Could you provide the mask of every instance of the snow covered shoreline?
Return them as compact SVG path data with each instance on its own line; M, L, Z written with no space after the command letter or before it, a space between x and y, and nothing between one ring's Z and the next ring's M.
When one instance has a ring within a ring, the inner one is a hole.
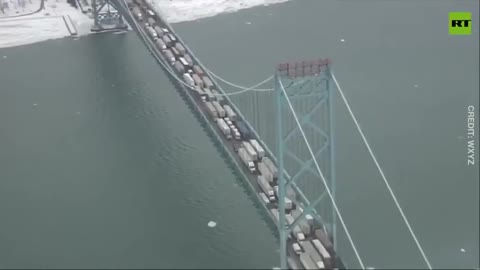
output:
M77 32L77 36L82 36L92 33L90 30L93 24L93 20L90 14L83 14L80 8L77 9L68 4L65 0L45 0L44 4L44 8L37 13L23 16L18 15L32 13L38 10L42 0L0 0L0 6L4 6L3 13L0 8L0 49L3 48L24 45L52 39L64 38L70 36L70 34L62 16L69 16ZM171 23L191 21L224 13L229 13L244 9L262 5L267 5L285 2L290 0L172 0L146 0L150 2L153 1L158 11Z
M64 1L56 0L45 1L44 8L37 13L24 16L19 15L36 11L40 6L41 0L30 0L30 2L26 2L23 9L20 4L15 6L16 0L9 0L9 9L5 9L5 13L0 13L0 48L17 46L34 43L42 41L70 36L70 34L62 16L69 16L79 36L89 34L93 21L88 15L84 14L78 9L76 9ZM4 0L0 2L8 2Z
M180 0L182 1L176 0L171 1L169 0L145 0L150 2L153 2L158 12L170 23L174 23L197 20L198 19L210 17L225 13L232 13L241 10L251 8L258 6L267 6L273 4L282 3L290 0Z

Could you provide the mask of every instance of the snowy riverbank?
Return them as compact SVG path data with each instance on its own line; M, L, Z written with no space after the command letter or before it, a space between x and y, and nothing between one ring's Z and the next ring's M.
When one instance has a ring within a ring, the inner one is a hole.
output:
M0 4L7 3L4 7L3 12L0 9L0 48L23 45L42 41L70 36L69 32L62 17L69 16L76 29L79 36L90 34L90 29L93 24L93 20L90 15L84 14L80 9L76 9L67 3L66 0L49 0L44 3L45 8L37 13L23 16L18 15L33 13L38 10L42 0L0 0ZM229 13L244 9L262 5L268 5L289 1L287 0L176 0L172 1L168 0L147 0L154 2L157 10L171 23L186 21L191 21L202 18L209 17L224 13ZM84 6L85 9L89 8Z
M213 16L224 13L230 13L245 9L263 5L265 6L290 1L288 0L173 0L175 1L167 0L146 0L149 2L155 2L156 10L162 14L168 22L173 23L196 20L199 19Z
M88 15L82 13L80 9L76 9L64 1L57 1L53 0L45 1L44 8L37 13L24 16L19 15L36 11L40 6L41 0L27 0L23 9L20 4L15 6L13 1L9 1L9 9L4 9L5 13L0 13L0 48L5 47L9 47L23 45L51 39L56 39L71 36L64 21L62 16L69 16L76 29L79 36L89 34L93 21Z

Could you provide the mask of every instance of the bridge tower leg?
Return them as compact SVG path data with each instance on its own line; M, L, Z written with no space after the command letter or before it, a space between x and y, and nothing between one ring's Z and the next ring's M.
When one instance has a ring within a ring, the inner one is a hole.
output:
M289 240L288 236L297 225L303 225L313 218L315 229L322 229L333 243L336 251L336 214L316 165L312 157L312 152L315 157L318 165L333 197L335 196L334 136L333 131L333 84L329 68L330 64L328 59L293 63L286 63L278 65L275 74L275 87L277 111L277 158L279 169L278 181L279 189L279 224L280 248L280 264L282 269L288 269L287 262ZM290 226L286 222L287 211L285 207L285 198L291 199L296 205L301 207L303 211L296 209L289 213L295 220ZM308 149L304 136L305 136L311 148ZM291 110L295 110L296 120Z
M116 7L119 3L117 3L113 0L92 0L93 13L94 19L94 25L90 30L96 32L120 29L127 29L127 25L124 21L123 17L120 13Z

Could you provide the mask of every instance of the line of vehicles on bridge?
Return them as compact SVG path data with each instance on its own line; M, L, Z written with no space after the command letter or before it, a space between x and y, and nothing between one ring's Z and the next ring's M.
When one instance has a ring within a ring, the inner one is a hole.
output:
M262 146L254 137L253 133L220 93L208 75L192 58L188 53L184 45L180 43L164 22L155 13L150 5L140 0L136 0L130 5L130 9L137 21L141 23L144 29L164 58L173 67L177 74L195 93L196 98L201 102L202 109L208 113L226 140L230 142L238 156L252 176L256 178L256 183L259 187L258 194L279 224L278 197L279 190L277 185L278 169L270 158L266 156L266 152ZM291 256L287 257L290 269L333 269L335 265L335 254L333 245L326 234L315 222L311 215L306 215L292 230L289 236L289 250L293 251L291 255L297 254L297 261ZM296 195L292 188L288 187L286 192L285 205L287 213L286 222L291 225L303 212L303 205L294 203Z

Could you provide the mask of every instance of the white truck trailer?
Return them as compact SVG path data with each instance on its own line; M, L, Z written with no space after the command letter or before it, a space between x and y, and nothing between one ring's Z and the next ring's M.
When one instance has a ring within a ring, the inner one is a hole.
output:
M154 29L150 26L147 26L145 27L147 32L150 36L152 39L156 39L158 36Z
M249 142L245 141L242 142L244 148L246 149L249 154L252 158L253 160L257 160L258 158L257 154L253 147L251 146Z
M273 188L272 188L268 182L262 175L258 175L257 177L257 181L260 187L263 191L268 197L270 201L274 201L275 200L275 196Z
M218 101L213 101L212 104L214 105L216 110L217 110L219 117L225 117L225 111L223 107L222 107Z
M206 102L205 104L207 109L209 113L214 119L218 118L218 116L217 112L215 108L212 104L211 102Z
M226 123L222 118L220 118L217 120L217 124L224 135L228 140L232 139L231 130Z
M278 170L277 168L270 158L266 157L265 156L262 160L262 161L269 169L272 173L273 174L273 178L276 179L278 176Z
M212 90L214 85L213 84L213 83L209 77L204 76L203 78L204 84L205 82L205 87L206 87Z
M224 108L229 119L233 121L236 121L238 117L237 115L232 108L228 105L224 105Z
M165 55L168 60L173 64L176 60L175 56L174 55L171 50L167 49L166 51L165 49Z
M265 151L262 146L261 146L257 140L253 139L251 139L250 142L251 145L253 146L257 153L259 159L263 158L265 155Z
M191 74L185 73L183 75L184 80L189 86L193 87L195 86L195 82L194 81L190 75Z
M245 148L242 147L238 149L238 153L241 159L247 167L251 173L254 173L255 171L255 167L254 162L253 162L251 157L245 149Z
M269 183L273 183L274 182L273 175L268 168L263 162L258 162L257 165L259 171L265 178Z

